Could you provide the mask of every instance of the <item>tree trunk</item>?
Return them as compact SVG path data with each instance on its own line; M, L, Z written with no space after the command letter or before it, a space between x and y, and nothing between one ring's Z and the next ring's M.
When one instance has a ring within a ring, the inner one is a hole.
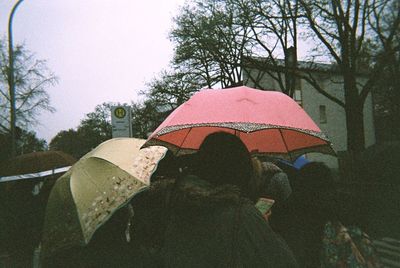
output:
M360 99L356 83L356 78L350 70L344 74L344 79L345 101L346 105L345 108L346 116L347 138L347 149L350 159L351 168L348 175L350 180L356 180L360 179L356 176L359 174L360 162L360 154L364 151L365 147L364 123L363 108L363 103Z

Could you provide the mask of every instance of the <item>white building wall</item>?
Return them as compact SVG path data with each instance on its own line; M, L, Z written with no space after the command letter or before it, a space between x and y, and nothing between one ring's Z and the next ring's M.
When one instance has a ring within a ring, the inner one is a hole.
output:
M303 108L320 128L328 137L332 143L333 148L336 152L345 151L347 147L346 136L347 131L345 117L345 111L340 105L330 100L318 92L306 81L301 80L302 100ZM325 75L319 75L320 85L330 94L338 98L343 100L344 96L339 84L333 79ZM306 156L313 161L322 161L332 168L338 168L338 161L336 157L317 153L311 153ZM322 105L326 107L326 122L320 122L320 106Z

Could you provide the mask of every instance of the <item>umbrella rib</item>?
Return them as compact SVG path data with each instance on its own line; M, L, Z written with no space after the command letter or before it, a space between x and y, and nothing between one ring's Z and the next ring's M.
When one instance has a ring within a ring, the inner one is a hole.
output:
M186 139L190 132L191 132L192 128L189 128L189 130L182 141L179 147L178 148L177 154L178 154L182 147L182 146L184 143Z
M278 129L281 135L282 140L285 146L287 152L291 161L293 161L291 154L289 150L286 142L284 138L283 133L281 129Z

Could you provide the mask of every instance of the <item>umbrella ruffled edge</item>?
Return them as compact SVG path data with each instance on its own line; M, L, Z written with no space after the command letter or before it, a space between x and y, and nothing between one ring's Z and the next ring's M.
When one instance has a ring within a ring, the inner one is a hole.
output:
M320 145L304 148L294 150L287 153L278 153L272 152L266 153L262 153L254 151L249 153L253 156L257 156L279 158L292 162L293 162L300 156L306 153L321 153L330 155L337 156L336 152L333 149L329 143L328 144ZM179 146L154 138L152 138L145 143L142 147L159 146L163 146L169 149L174 155L179 156L196 153L199 150L187 148L180 148Z
M151 137L156 138L169 133L180 130L188 128L205 127L217 127L226 128L248 133L266 129L281 129L297 131L303 133L322 139L330 144L328 137L322 132L299 128L284 126L269 124L256 123L242 122L223 122L219 123L205 123L191 124L187 124L168 126L163 128L156 133L152 134ZM142 148L146 147L147 141L142 147Z

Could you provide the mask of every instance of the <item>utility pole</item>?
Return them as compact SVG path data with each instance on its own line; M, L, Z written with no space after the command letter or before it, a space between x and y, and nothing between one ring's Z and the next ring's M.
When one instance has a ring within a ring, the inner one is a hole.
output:
M14 64L14 57L13 44L12 27L12 23L13 17L18 7L24 0L19 0L13 7L9 17L8 26L8 43L9 61L8 76L8 80L10 100L10 115L11 135L11 139L12 147L11 156L14 157L16 156L16 100L15 87Z

